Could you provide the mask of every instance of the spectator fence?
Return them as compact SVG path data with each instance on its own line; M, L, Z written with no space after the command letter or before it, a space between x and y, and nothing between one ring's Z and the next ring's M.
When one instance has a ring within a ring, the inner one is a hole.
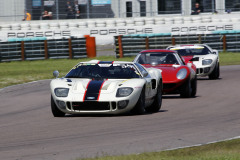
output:
M217 50L221 52L223 51L234 52L240 52L240 31L236 30L232 30L230 31L217 31L213 32L210 34L205 34L183 35L173 35L170 33L148 34L140 34L119 36L115 36L115 42L116 50L115 48L116 57L135 56L141 51L143 50L150 49L166 49L168 46L178 44L206 44L210 46L212 48Z

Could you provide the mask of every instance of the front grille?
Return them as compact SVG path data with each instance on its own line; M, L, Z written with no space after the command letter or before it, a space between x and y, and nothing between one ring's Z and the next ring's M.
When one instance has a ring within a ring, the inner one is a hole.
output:
M71 110L71 106L70 102L65 103L67 104L67 109Z
M163 89L170 89L175 87L177 85L174 83L165 83L167 84L163 84Z
M112 102L111 105L112 103L112 110L116 110L117 109L116 102Z
M197 75L204 74L204 73L208 73L210 69L210 67L205 67L207 68L198 68L197 71Z
M104 102L90 101L87 101L83 102L72 102L72 106L73 110L84 111L98 111L109 110L111 109L110 104L109 102Z
M197 71L197 75L201 74L205 73L204 72L203 68L198 68Z

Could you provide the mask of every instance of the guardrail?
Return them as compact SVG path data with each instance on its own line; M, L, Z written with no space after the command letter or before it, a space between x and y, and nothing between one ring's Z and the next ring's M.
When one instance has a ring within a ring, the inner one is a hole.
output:
M170 33L148 34L137 34L133 35L115 36L115 42L116 50L115 48L116 57L135 56L141 51L143 50L150 49L164 49L171 45L180 44L206 44L210 46L211 48L216 49L220 51L239 52L240 52L240 30L232 30L230 31L216 31L209 34L181 35L173 35Z
M10 38L8 42L0 42L0 62L13 61L35 60L48 59L55 59L68 58L70 59L75 58L96 57L96 48L95 37L86 36L83 38L73 38L75 37L56 39L46 39L45 37L25 38L22 39L18 38L11 39Z

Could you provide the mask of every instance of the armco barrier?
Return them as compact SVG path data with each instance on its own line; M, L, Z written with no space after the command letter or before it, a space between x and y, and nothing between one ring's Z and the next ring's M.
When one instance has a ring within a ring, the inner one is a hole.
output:
M71 58L76 58L95 57L96 55L96 50L95 37L86 36L86 38L73 38L75 37L56 39L47 39L43 37L35 38L23 38L25 39L17 38L11 39L10 38L8 42L0 42L0 62L11 61L28 60L53 59L66 58L73 59ZM92 48L88 48L88 46L90 47Z
M209 34L179 35L171 35L170 33L148 34L139 34L119 36L115 36L116 56L117 57L132 56L136 56L140 51L148 49L166 49L167 46L178 44L206 44L210 46L211 48L216 49L220 51L239 52L240 52L240 31L236 30L232 30L230 31L223 31L213 32Z

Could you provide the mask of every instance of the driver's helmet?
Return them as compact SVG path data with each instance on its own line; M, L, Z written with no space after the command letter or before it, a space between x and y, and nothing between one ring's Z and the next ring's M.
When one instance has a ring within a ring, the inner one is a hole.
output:
M176 58L173 54L169 54L166 56L165 63L168 64L176 64L177 62Z

